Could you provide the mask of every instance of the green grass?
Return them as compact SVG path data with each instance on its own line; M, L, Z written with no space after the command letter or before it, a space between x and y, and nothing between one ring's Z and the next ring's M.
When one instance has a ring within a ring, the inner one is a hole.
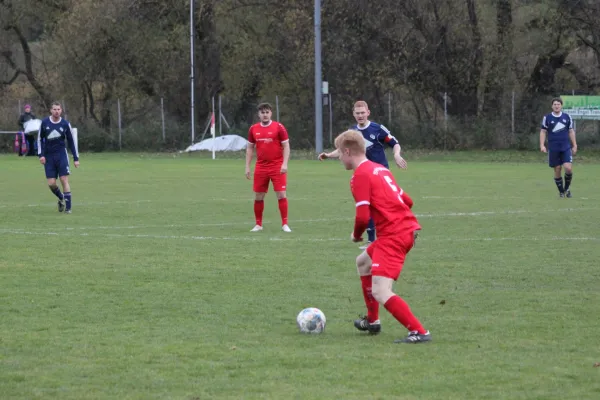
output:
M350 174L337 163L294 159L289 164L290 234L282 233L273 192L266 199L264 232L248 233L253 224L251 183L245 179L242 159L213 159L186 155L108 154L82 155L82 165L71 177L74 206L72 215L59 214L37 159L0 156L0 399L482 399L600 399L600 350L600 270L596 261L600 258L600 165L592 158L575 166L572 199L559 199L543 156L512 153L473 153L477 162L468 162L468 153L429 156L424 152L413 157L407 171L393 170L400 184L413 198L423 231L395 288L431 332L435 341L426 345L396 345L391 342L407 332L382 308L383 333L372 338L356 332L350 322L365 310L353 260L360 251L349 240L354 209L348 185ZM320 307L328 318L326 333L314 337L298 334L294 316L306 306Z

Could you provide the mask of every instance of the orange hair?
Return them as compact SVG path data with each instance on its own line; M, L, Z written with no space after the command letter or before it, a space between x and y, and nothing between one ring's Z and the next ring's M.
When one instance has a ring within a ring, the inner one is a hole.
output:
M365 154L366 150L365 141L362 134L355 130L348 130L338 135L335 139L335 147L340 150L345 149L350 149L351 154Z
M361 100L354 103L353 110L359 107L365 107L368 111L368 104L364 101Z

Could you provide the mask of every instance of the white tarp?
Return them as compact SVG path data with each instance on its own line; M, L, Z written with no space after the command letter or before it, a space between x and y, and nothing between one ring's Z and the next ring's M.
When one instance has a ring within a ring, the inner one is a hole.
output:
M213 151L213 141L214 143L214 149L216 152L221 151L240 151L246 149L248 141L244 138L238 135L225 135L214 138L210 138L203 140L200 142L188 147L184 152L200 151L204 150L209 151Z
M41 119L33 119L24 123L24 133L37 132L38 132L41 125Z

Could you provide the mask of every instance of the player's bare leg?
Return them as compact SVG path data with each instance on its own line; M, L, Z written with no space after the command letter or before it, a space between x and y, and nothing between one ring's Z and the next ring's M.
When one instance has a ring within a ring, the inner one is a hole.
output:
M564 179L564 189L565 195L567 198L571 198L572 196L570 191L570 187L572 179L572 163L564 163L563 166L565 172Z
M553 167L554 171L554 180L557 187L559 191L559 195L561 198L565 197L565 190L561 173L562 167L563 166L559 165Z
M384 304L384 306L394 317L398 321L410 331L406 338L395 341L395 343L418 343L431 341L431 334L425 329L417 318L413 314L406 302L392 291L393 279L381 276L372 276L373 285L372 290L373 296L380 304Z
M57 184L56 179L52 178L48 178L47 181L48 186L51 191L58 199L58 211L62 213L65 209L65 205L64 196L61 192Z
M60 176L60 179L63 190L65 206L65 213L71 214L71 194L70 185L68 179L68 175L64 176Z
M367 331L371 334L378 334L381 330L381 324L379 318L379 304L372 294L372 282L371 267L372 261L367 252L365 250L357 257L356 262L358 275L360 276L363 295L367 311L367 315L359 319L354 321L354 326L361 331Z
M262 223L263 214L264 208L264 200L266 193L262 192L255 192L254 207L254 211L256 224L252 230L251 228L251 232L258 232L263 230Z
M285 232L292 232L288 224L288 201L286 195L286 191L275 191L278 200L278 204L282 221L282 230Z

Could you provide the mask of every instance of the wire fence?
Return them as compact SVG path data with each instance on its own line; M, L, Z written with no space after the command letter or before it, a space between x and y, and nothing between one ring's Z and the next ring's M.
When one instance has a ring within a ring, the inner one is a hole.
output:
M389 91L368 100L371 112L370 119L386 125L405 148L437 149L442 150L469 149L537 148L542 115L550 111L550 96L541 96L536 99L534 108L526 110L522 107L522 95L516 92L509 92L498 102L499 106L493 114L464 113L462 104L470 101L446 92L440 92L437 98L400 91ZM242 100L222 95L209 99L203 113L196 114L195 127L192 134L189 110L177 109L174 105L182 101L160 97L141 100L118 98L92 113L82 104L69 100L62 100L63 114L79 131L79 146L82 151L106 151L181 150L210 136L211 114L214 108L216 135L234 134L246 137L249 126L257 121L256 104L246 104ZM315 137L315 124L312 100L297 96L274 95L261 97L259 102L268 101L273 105L273 118L281 122L287 127L294 148L314 149ZM334 92L323 97L323 145L330 149L336 135L354 124L352 113L353 101L341 99ZM15 132L19 131L18 120L25 104L31 104L33 114L42 119L49 114L34 98L11 101L0 99L0 131L8 133L0 136L0 152L12 151ZM575 121L580 147L600 147L600 121Z

